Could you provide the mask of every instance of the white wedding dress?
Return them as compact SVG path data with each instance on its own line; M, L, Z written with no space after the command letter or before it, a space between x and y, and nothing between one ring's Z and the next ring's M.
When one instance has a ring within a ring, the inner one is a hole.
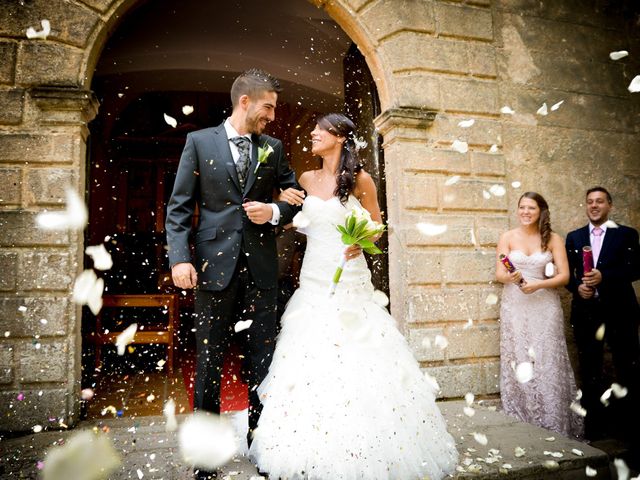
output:
M258 390L264 407L249 453L252 460L273 479L346 480L385 480L440 479L454 471L458 457L454 441L436 404L433 386L426 380L393 319L381 304L381 292L374 293L370 273L363 255L347 263L334 296L329 295L331 280L344 249L336 224L344 224L345 216L359 201L351 196L344 207L336 196L326 201L314 196L307 196L302 211L312 222L304 230L308 237L306 251L300 276L300 288L295 292L287 306L269 373Z

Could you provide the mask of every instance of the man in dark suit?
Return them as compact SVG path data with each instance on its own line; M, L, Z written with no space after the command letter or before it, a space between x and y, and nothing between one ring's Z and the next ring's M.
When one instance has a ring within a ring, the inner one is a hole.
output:
M246 335L243 352L247 366L249 393L249 442L261 410L261 404L256 389L266 374L273 354L276 332L276 304L278 271L275 226L290 223L297 210L286 202L271 203L274 190L296 186L295 175L285 158L282 142L262 133L267 124L274 120L277 97L281 89L277 80L265 72L253 69L240 75L231 87L232 114L222 125L193 132L188 135L180 161L172 194L168 204L166 228L173 282L181 289L195 288L195 326L197 358L194 400L194 409L220 413L220 381L224 354L238 320L253 320L251 326L241 334ZM193 237L194 253L192 260L189 242L196 205L199 211L199 220ZM202 474L203 478L210 478L212 474Z
M585 418L585 436L590 440L598 439L607 433L615 435L619 433L632 440L638 435L639 414L640 352L638 330L640 310L632 282L640 278L640 250L638 233L635 229L609 222L609 213L612 207L612 197L604 187L593 187L586 192L586 212L589 219L589 224L568 234L566 244L571 276L567 287L573 294L571 320L578 349L583 396L582 404L588 412ZM604 338L610 349L615 370L615 382L628 389L626 397L618 400L613 394L607 408L599 398L611 384L605 384L603 372L603 341L596 338L599 328L604 328ZM583 247L591 247L595 267L590 273L583 273ZM621 419L620 426L611 425L610 414Z

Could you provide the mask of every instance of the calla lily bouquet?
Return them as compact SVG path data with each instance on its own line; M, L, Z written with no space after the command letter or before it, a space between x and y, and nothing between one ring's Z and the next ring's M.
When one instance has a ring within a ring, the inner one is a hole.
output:
M258 147L258 153L257 160L258 162L254 170L254 174L256 174L260 165L267 162L268 157L275 151L272 146L266 142L262 147Z
M342 235L342 241L346 246L359 245L366 253L373 254L379 254L383 252L372 242L371 238L380 234L386 229L385 225L372 220L370 214L365 208L355 207L346 216L344 225L337 225L336 228ZM339 265L334 274L330 291L330 295L334 294L347 261L346 257L343 254Z

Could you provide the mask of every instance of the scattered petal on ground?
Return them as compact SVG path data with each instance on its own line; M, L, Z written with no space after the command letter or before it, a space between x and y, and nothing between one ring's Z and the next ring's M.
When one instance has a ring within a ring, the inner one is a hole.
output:
M584 452L581 450L575 448L571 450L571 452L578 456L584 456Z
M524 456L526 453L525 449L524 449L521 447L515 447L514 452L515 457L519 458Z
M473 436L475 441L480 444L484 446L485 445L487 445L488 441L487 436L481 433L473 432Z

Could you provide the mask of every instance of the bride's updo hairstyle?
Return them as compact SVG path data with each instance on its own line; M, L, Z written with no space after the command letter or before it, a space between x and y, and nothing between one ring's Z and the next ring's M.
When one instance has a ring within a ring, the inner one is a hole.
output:
M538 222L538 227L541 237L541 247L542 251L546 251L551 237L552 230L551 226L549 206L545 199L539 194L535 192L525 192L520 198L518 202L518 207L523 198L533 199L537 204L540 210L540 216Z
M358 161L355 140L355 125L349 118L342 114L336 113L331 113L317 119L317 123L319 127L335 136L345 138L342 148L340 163L338 168L337 185L334 193L339 199L342 204L346 203L350 194L354 190L357 174L364 166Z

